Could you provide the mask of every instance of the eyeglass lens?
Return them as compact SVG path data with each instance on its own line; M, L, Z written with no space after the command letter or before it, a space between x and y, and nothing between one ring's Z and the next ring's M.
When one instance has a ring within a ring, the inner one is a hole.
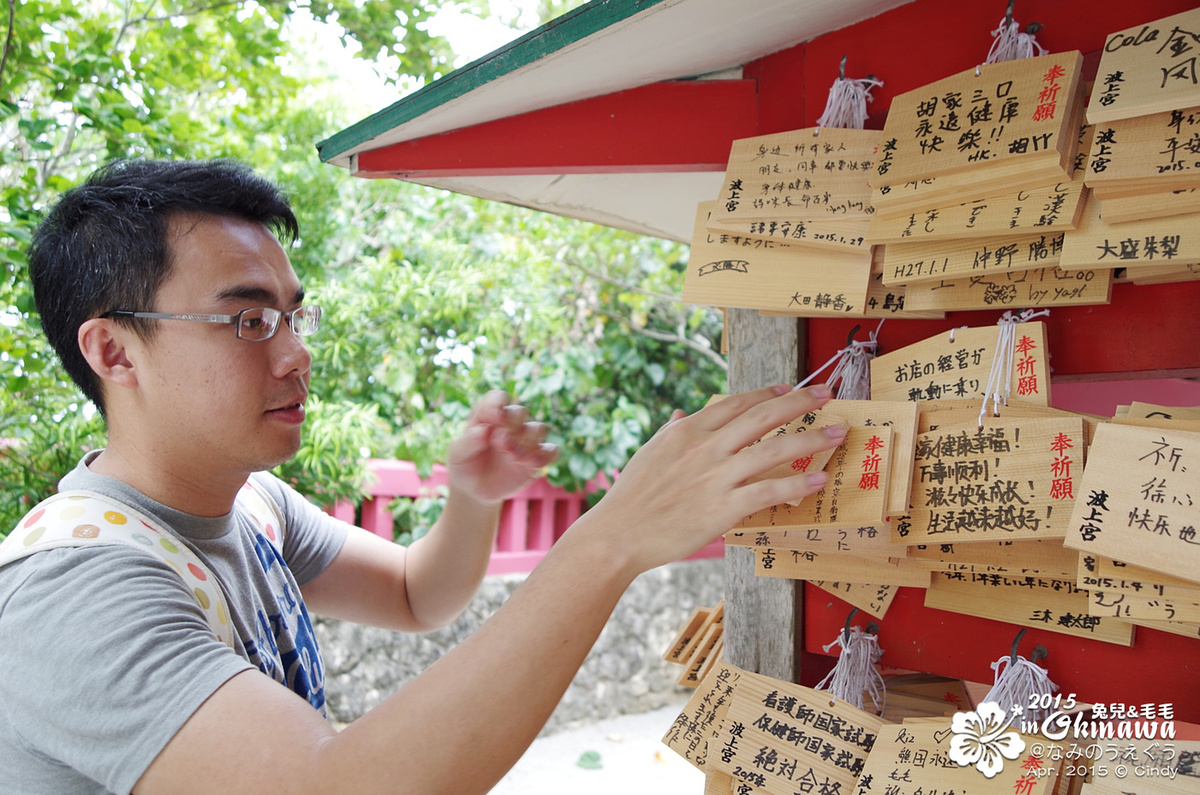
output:
M244 339L258 341L268 339L274 335L284 314L274 308L261 307L243 310L239 315L238 326L238 336ZM300 337L312 335L317 329L321 313L320 307L315 305L303 305L287 315L292 332Z

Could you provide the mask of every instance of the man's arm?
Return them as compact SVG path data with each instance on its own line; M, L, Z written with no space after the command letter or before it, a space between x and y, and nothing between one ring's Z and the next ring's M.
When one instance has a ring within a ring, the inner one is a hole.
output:
M454 621L468 605L486 572L503 501L529 484L556 455L555 447L545 444L546 426L529 420L524 407L509 405L505 392L489 392L473 410L463 433L450 447L447 463L450 485L445 507L430 532L406 549L366 532L350 532L342 549L328 567L302 589L309 609L318 614L402 631L421 632L438 629Z
M638 574L696 551L751 512L811 494L824 484L823 472L747 483L754 475L838 443L841 430L775 437L748 447L764 433L824 404L830 393L823 387L791 392L784 386L733 396L691 416L674 418L632 458L619 480L599 504L580 518L508 601L484 626L409 684L341 733L336 733L300 698L254 671L236 675L214 693L174 737L141 778L135 790L138 794L270 791L295 793L326 792L486 792L517 760L542 727L581 664L621 595Z

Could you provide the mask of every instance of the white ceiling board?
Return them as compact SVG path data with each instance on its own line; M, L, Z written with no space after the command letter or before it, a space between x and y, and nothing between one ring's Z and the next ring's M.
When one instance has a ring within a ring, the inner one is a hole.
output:
M449 178L422 180L422 184L488 199L525 206L557 214L686 243L691 241L697 203L717 198L724 175L720 172L684 172L661 174L628 173L624 174L535 175Z

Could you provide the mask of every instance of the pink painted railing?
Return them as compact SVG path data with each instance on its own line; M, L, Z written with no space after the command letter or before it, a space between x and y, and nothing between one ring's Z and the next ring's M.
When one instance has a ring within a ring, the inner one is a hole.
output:
M543 479L535 482L505 502L487 574L526 573L533 569L554 543L583 512L586 495L606 486L607 480L599 476L587 485L585 492L569 492L551 485ZM367 464L375 476L361 507L361 527L388 540L393 540L393 519L388 507L393 499L434 496L438 488L448 485L447 472L443 466L436 464L429 478L421 479L413 462L373 459ZM356 510L353 504L339 503L329 513L351 523L355 522ZM723 542L719 540L699 551L693 558L723 556Z

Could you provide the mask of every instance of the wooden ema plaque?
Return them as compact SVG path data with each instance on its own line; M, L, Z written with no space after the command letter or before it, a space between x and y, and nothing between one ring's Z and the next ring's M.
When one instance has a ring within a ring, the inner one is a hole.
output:
M1106 424L1097 428L1064 544L1090 555L1112 558L1200 584L1200 536L1196 535L1200 517L1200 434Z
M817 527L837 528L872 525L882 522L887 512L888 486L893 435L889 428L877 427L851 427L844 442L838 447L824 470L830 476L826 486L796 506L784 504L775 505L746 517L735 526L737 530L774 529Z
M1110 303L1114 272L1108 269L1067 271L1056 267L1007 272L907 285L905 289L906 305L914 311L952 311L982 309L1015 308L1039 309L1075 305L1101 305Z
M895 597L899 586L884 584L854 583L814 580L811 583L818 588L837 597L877 618L883 618Z
M876 357L870 364L872 397L882 400L934 400L950 398L978 398L982 403L999 337L999 327L956 328L914 344ZM1011 372L1012 398L1029 403L1049 405L1050 380L1045 341L1045 324L1040 322L1027 322L1015 326L1015 353Z
M1059 540L1036 540L1004 541L985 543L912 545L908 547L909 560L920 561L933 567L954 566L956 571L987 568L998 571L1037 573L1043 576L1058 579L1069 579L1077 574L1079 554L1073 550L1066 549Z
M1075 228L1082 207L1083 180L1081 176L1074 180L1064 180L1048 186L1027 189L1000 196L888 218L879 217L872 220L865 233L869 244L901 242L941 241L975 237L994 237L1007 233L1055 232Z
M1124 618L1153 618L1169 621L1173 620L1198 623L1197 619L1171 613L1175 604L1200 605L1200 584L1156 573L1139 567L1122 564L1107 558L1099 558L1081 554L1076 579L1078 587L1094 592L1101 592L1115 596L1122 595L1155 602L1152 606L1102 613Z
M1181 215L1133 221L1117 224L1108 224L1101 217L1101 204L1092 197L1086 200L1078 227L1064 235L1060 266L1064 270L1110 268L1127 268L1132 275L1141 269L1171 265L1181 269L1185 264L1200 262L1200 214Z
M678 717L661 741L698 769L707 770L708 744L717 737L730 706L735 688L742 674L740 670L719 661L698 686Z
M849 792L863 769L878 732L885 723L882 719L839 700L833 701L827 693L742 671L734 689L732 699L718 737L709 740L707 765L731 776L735 782L772 795L793 795L797 792Z
M1114 197L1101 201L1101 215L1108 224L1118 224L1130 221L1200 213L1200 189L1188 188L1127 197Z
M884 247L874 247L870 280L864 317L880 317L939 318L944 317L944 312L937 310L930 311L910 309L907 305L906 286L897 284L889 285L884 283Z
M1195 150L1195 137L1200 131L1200 106L1097 125L1084 178L1085 184L1100 199L1158 193L1165 191L1200 187L1200 158Z
M1172 266L1149 268L1139 268L1134 273L1134 277L1125 279L1133 284L1142 285L1165 283L1174 283L1200 280L1200 264L1190 264L1177 267ZM1114 272L1114 283L1117 282L1115 270Z
M1197 58L1200 48L1197 35L1200 30L1200 8L1110 34L1105 42L1087 112L1088 123L1095 124L1151 114L1200 104L1200 70Z
M907 516L893 520L893 542L905 544L964 544L976 542L1063 538L1067 532L1084 457L1085 437L1083 419L1066 417L1019 420L994 424L942 427L918 436L911 498L913 505Z
M898 550L891 542L890 526L886 524L855 527L835 528L812 527L800 529L739 531L735 530L725 534L726 545L741 547L808 550L827 553L844 553L858 556L884 559L895 556Z
M832 579L847 582L872 585L891 585L902 587L927 588L930 582L931 572L914 561L901 557L885 560L857 557L843 553L827 553L805 550L755 549L755 575L800 580Z
M988 186L1018 177L1021 181L1012 186L1048 184L1071 176L1077 138L1072 109L1080 101L1082 56L1076 51L979 66L893 98L889 110L871 184L878 186L893 186L944 175L969 173L975 178L975 195L961 197L966 200L989 194Z
M1190 623L1200 623L1200 603L1127 591L1107 590L1096 587L1089 591L1089 613L1093 615L1108 616L1127 620L1132 619L1185 622Z
M1073 582L1030 576L1011 576L981 573L933 573L931 583L925 593L925 606L1081 637L1127 646L1133 643L1134 625L1117 619L1093 615L1089 611L1089 592L1077 588Z
M950 205L924 209L909 214L889 217L877 216L870 221L866 237L871 244L940 241L1039 232L1056 232L1076 227L1081 209L1085 170L1076 168L1071 178L1062 178L1044 186L1029 185L1005 194ZM1084 127L1076 146L1086 152L1091 144L1093 127Z
M876 130L808 128L733 141L722 189L712 221L718 224L739 220L866 220L872 213L869 180L881 134Z
M950 718L883 726L852 795L926 795L954 793L960 795L1051 795L1058 778L1058 769L1065 755L1063 746L1033 737L1025 737L1025 750L1017 760L1006 762L990 779L973 766L961 766L949 757L952 732Z
M806 249L765 240L707 231L706 223L715 202L704 202L699 207L684 284L682 300L686 303L726 307L752 308L808 316L850 317L863 313L871 269L870 252L842 252Z
M718 221L711 216L706 222L706 227L710 232L753 240L763 240L795 247L822 249L830 249L836 252L869 252L871 246L865 237L869 221L862 219L834 220L777 220L759 221L736 219Z
M908 285L974 276L987 276L1059 265L1065 233L1034 232L1036 233L999 237L958 239L934 243L897 242L882 246L882 282L887 285Z
M871 247L872 256L869 286L864 310L854 316L879 319L892 318L939 319L945 317L945 312L940 310L924 311L911 311L906 308L905 285L886 285L882 283L884 246ZM762 315L779 315L796 316L800 313L769 310L759 310Z

